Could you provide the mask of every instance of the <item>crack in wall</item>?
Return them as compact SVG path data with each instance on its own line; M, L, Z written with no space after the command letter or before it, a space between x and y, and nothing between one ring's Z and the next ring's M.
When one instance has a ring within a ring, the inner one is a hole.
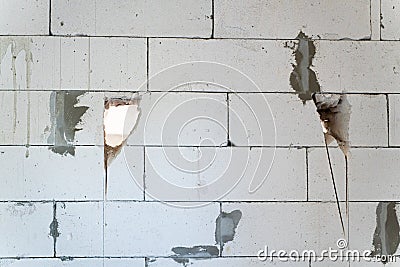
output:
M398 248L400 241L400 230L398 218L396 212L396 202L380 202L377 207L376 212L376 227L373 238L373 244L374 248L372 252L372 256L381 255L394 255Z
M292 87L296 92L304 105L307 101L312 99L312 94L315 93L320 92L320 86L317 80L315 72L311 68L313 59L315 55L316 51L315 45L311 39L301 31L296 38L298 41L297 48L294 52L296 64L292 64L293 70L290 76L290 83Z
M79 106L79 97L83 95L86 91L59 91L55 92L52 92L50 97L51 127L51 133L48 139L48 142L55 145L49 148L53 152L61 155L65 155L69 154L73 156L75 155L75 146L74 144L76 132L83 129L77 126L81 121L82 115L90 108L86 106Z

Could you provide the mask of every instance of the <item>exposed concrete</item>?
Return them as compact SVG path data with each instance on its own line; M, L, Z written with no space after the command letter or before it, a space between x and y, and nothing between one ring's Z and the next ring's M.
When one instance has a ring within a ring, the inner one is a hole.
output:
M58 91L52 93L50 97L50 102L51 120L52 124L51 129L51 134L48 139L48 143L54 143L54 147L50 147L50 150L61 155L65 155L69 154L73 156L75 155L75 150L74 141L76 132L82 130L82 129L78 127L78 123L81 122L81 118L88 109L90 107L82 106L77 106L79 102L79 97L85 93L84 91Z
M320 117L322 127L328 144L335 139L343 152L347 157L348 153L350 144L349 137L349 127L351 110L351 106L347 99L345 94L340 95L336 95L326 94L317 93L312 96L313 99Z
M294 52L296 64L293 64L293 70L290 76L290 83L292 87L298 94L298 96L304 103L308 100L312 100L312 94L320 91L320 86L317 80L315 72L311 68L313 59L316 52L315 46L312 40L301 31L296 38L298 41L297 48Z
M396 212L396 202L380 202L377 207L376 212L376 221L377 223L373 238L373 244L374 248L371 255L393 255L397 251L400 241L400 230L398 218Z
M219 251L218 247L214 246L196 246L192 247L176 247L172 248L172 251L176 254L172 257L176 262L180 263L184 266L188 266L190 259L194 259L198 260L205 259L209 259L213 257L218 257L219 255Z
M237 226L242 216L242 212L239 210L235 210L229 213L223 212L217 217L216 221L215 239L218 245L219 243L220 245L222 250L225 244L230 241L233 241Z

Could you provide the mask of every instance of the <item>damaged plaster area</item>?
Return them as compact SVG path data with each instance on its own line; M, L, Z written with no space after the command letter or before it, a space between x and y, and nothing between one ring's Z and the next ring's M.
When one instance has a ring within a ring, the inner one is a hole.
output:
M317 80L316 74L311 68L313 59L315 55L316 51L315 45L311 39L302 32L300 32L296 38L298 41L297 47L294 52L296 64L292 64L293 70L290 76L290 83L292 87L296 92L298 96L304 103L308 100L312 100L312 94L315 93L320 92L320 86Z
M50 235L53 239L53 244L54 256L56 255L56 251L57 239L60 235L59 228L59 224L56 217L57 217L57 207L56 203L53 203L53 219L49 226L49 237Z
M400 239L400 229L398 219L396 212L396 202L380 202L377 207L376 212L376 227L373 238L373 244L374 248L372 252L372 256L381 255L393 255L397 250L399 245Z
M346 156L348 155L350 143L349 140L349 127L351 110L351 106L347 99L346 94L339 95L325 94L317 93L312 96L318 112L325 137L327 144L331 143L335 139L340 148Z
M130 99L113 98L105 100L104 121L104 143L106 166L116 157L132 132L134 131L141 113L139 106L140 99L138 98Z
M191 247L175 247L171 249L174 254L172 257L176 262L180 263L184 266L188 266L190 263L190 259L199 260L204 260L219 256L221 250L221 253L224 246L228 241L233 241L236 231L236 229L242 216L242 212L239 210L235 210L229 213L223 212L222 211L216 220L215 241L218 246L202 245Z
M220 245L222 250L226 242L233 241L236 231L236 229L242 216L242 212L239 210L235 210L229 213L223 212L217 217L216 221L215 239L218 245L219 243Z
M86 93L83 91L58 91L52 93L50 97L51 125L50 135L47 141L55 145L49 149L54 152L61 155L65 155L69 154L73 156L75 155L75 148L74 141L76 132L82 130L79 126L82 117L89 107L79 105L79 97Z
M192 247L176 247L172 248L172 250L175 254L172 258L177 262L182 264L184 266L188 266L189 262L189 258L200 259L209 259L213 257L218 257L219 255L219 251L218 247L214 246L196 246Z
M140 118L141 110L139 106L140 102L140 97L135 98L110 98L105 100L105 106L103 119L104 135L104 164L106 176L105 181L105 192L107 195L108 181L108 174L107 170L112 161L120 152L125 143L136 127Z

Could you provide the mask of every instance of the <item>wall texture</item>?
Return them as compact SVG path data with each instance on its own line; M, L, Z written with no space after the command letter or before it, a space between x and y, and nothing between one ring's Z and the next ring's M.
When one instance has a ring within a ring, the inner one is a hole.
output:
M400 198L400 41L400 0L394 0L151 0L0 0L0 266L25 267L91 266L121 267L214 266L294 266L299 267L384 266L376 262L358 262L297 260L261 262L256 255L266 246L272 250L323 250L337 247L337 240L345 238L350 248L400 256L397 202ZM311 96L312 92L345 94L351 106L348 134L351 147L347 165L343 154L333 142L329 149L345 227L343 234L335 199L320 120ZM134 129L122 146L108 153L104 141L103 116L107 100L127 101L136 100L140 114L136 121L125 120L125 125ZM346 187L350 204L346 213Z

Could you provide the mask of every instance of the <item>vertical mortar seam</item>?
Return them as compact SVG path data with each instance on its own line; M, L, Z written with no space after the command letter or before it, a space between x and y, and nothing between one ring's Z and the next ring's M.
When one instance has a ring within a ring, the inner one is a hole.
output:
M387 144L389 148L390 146L390 113L389 98L389 94L385 94L386 98L386 108L387 124Z
M212 17L211 38L212 39L214 38L215 24L215 0L212 0L211 3L212 15L211 13Z
M305 156L306 172L306 201L309 201L309 160L308 153L308 149L306 146L305 151Z
M150 38L147 37L146 40L146 91L149 91L149 46Z
M143 179L142 177L143 181L143 201L146 201L146 148L147 147L143 146Z
M48 21L49 25L48 27L49 35L50 36L52 36L51 25L52 8L52 2L53 1L49 0L49 23Z

